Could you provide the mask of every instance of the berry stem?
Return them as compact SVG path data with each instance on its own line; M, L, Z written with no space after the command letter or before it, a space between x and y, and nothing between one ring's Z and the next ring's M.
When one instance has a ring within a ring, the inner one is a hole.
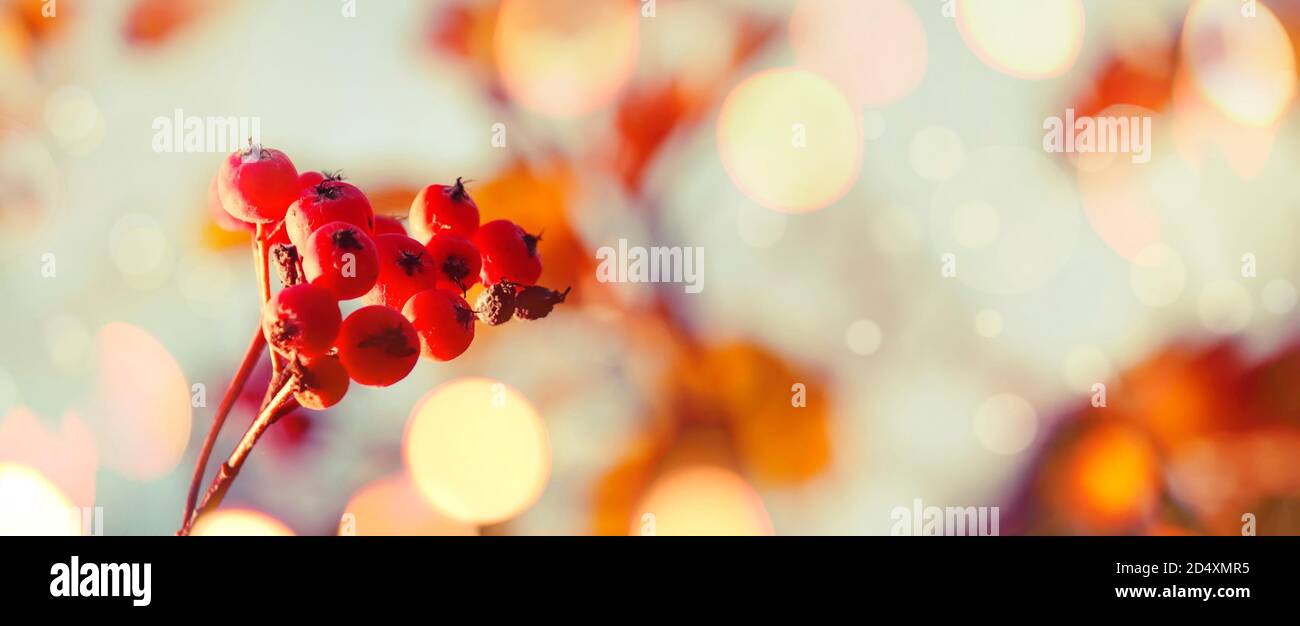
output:
M259 283L260 297L259 312L263 309L270 298L270 286L269 249L266 228L264 224L259 223L256 227L255 256L257 274ZM271 348L270 352L273 374L278 374L281 367L281 361L276 351Z
M178 534L187 536L201 516L217 508L230 488L255 445L273 422L280 410L292 399L296 381L290 378L280 388L273 398L261 411L246 431L226 462L222 464L204 496L203 500L191 518Z
M214 416L212 424L201 448L193 474L186 501L182 522L186 527L193 513L199 490L211 452L227 417L258 361L266 342L265 336L259 325L234 376L231 381Z

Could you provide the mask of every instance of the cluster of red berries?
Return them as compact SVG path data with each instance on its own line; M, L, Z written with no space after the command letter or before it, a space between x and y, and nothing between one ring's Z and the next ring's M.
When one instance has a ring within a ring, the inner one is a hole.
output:
M512 222L502 219L480 225L479 209L459 178L454 185L429 185L415 197L409 214L410 236L398 219L375 215L366 194L337 175L314 172L300 173L282 151L253 145L224 159L209 192L210 200L242 227L266 229L266 242L284 287L266 302L261 324L269 345L286 361L286 371L295 377L294 396L303 407L320 410L340 402L351 381L370 386L389 386L408 376L420 356L440 361L452 360L466 351L474 337L476 320L495 326L514 317L533 319L544 317L568 294L535 285L543 268L537 245L540 239ZM485 290L473 309L465 300L466 291L481 281ZM358 298L365 304L343 319L338 302Z

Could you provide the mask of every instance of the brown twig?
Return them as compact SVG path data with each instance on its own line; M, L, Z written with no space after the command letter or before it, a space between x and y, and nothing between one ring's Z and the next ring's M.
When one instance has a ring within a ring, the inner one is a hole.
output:
M183 525L187 524L193 513L199 490L211 452L227 417L258 361L265 346L265 337L259 325L233 378L230 383L214 416L213 421L199 454L188 493L182 520Z
M188 535L199 518L219 506L255 445L271 424L281 409L291 400L296 380L291 378L284 383L274 397L262 410L247 430L227 461L222 464L204 496L203 501L177 535Z

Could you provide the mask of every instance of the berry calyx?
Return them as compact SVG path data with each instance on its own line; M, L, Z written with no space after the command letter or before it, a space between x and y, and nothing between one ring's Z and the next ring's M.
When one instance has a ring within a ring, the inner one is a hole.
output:
M479 295L475 307L475 312L479 320L491 326L499 325L510 320L515 313L517 285L509 281L504 280L498 283L490 285Z
M358 227L346 222L332 222L317 229L308 239L304 248L300 251L305 278L312 284L328 289L339 300L347 300L363 296L374 286L379 274L378 252L372 239Z
M298 194L298 173L289 158L281 151L256 145L251 145L246 149L232 153L222 162L217 175L217 192L222 206L233 218L251 223L271 223L283 218L288 207Z
M475 315L473 311L460 295L441 290L427 290L416 294L409 299L402 311L403 316L411 322L418 336L421 356L439 361L452 360L464 352L473 340Z
M479 282L482 264L481 256L478 249L469 240L446 233L434 235L425 246L439 274L442 287L458 289L462 295L471 287Z
M427 241L436 234L445 233L469 239L479 227L480 216L477 205L469 195L461 178L457 178L454 185L429 185L418 193L411 206L409 218L409 227L412 234L418 240Z
M269 343L281 354L312 356L323 354L331 348L339 331L342 320L337 303L332 293L322 288L306 284L300 284L281 290L264 307L262 321L263 331Z
M383 387L391 385L406 377L414 367L420 355L420 340L413 325L400 313L393 309L377 305L369 305L356 310L343 321L336 343L339 358L353 381L363 385Z
M418 292L437 287L439 274L434 259L419 242L403 234L386 234L375 237L379 261L379 273L375 284L362 300L367 304L377 304L400 310L409 298Z
M359 188L341 180L327 177L316 184L303 190L289 207L285 216L284 224L289 241L300 248L315 230L325 224L340 221L352 224L360 228L367 234L372 234L374 227L374 214L369 200Z
M571 288L566 288L562 293L540 286L534 285L523 288L516 296L515 303L515 316L521 319L534 320L543 318L550 314L556 304L563 303Z
M481 279L485 285L507 280L523 285L534 285L540 277L542 270L542 262L538 247L541 237L527 233L523 228L508 220L496 220L482 225L471 240L481 253L482 262Z
M338 356L329 354L313 357L298 356L289 367L296 381L293 393L299 404L304 408L312 410L323 410L337 404L345 395L350 385L349 375Z

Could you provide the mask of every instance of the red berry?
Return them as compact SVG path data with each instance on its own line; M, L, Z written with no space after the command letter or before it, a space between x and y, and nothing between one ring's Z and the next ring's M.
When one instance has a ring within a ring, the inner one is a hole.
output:
M263 310L262 327L268 341L281 353L313 356L325 353L331 348L338 333L342 319L337 302L331 292L319 287L306 284L299 284L282 290L266 303Z
M482 263L481 278L484 284L494 284L503 280L507 280L524 286L535 284L540 277L542 270L542 264L537 245L541 238L527 233L521 227L507 220L496 220L482 225L475 234L472 241L481 253Z
M298 178L300 192L316 185L330 177L330 176L322 172L314 171L301 172Z
M373 233L374 215L370 202L361 190L347 182L334 179L325 179L316 185L303 190L289 208L284 221L289 240L300 249L314 231L327 223L340 221L355 225L368 234Z
M389 234L396 234L407 235L407 231L398 218L380 215L375 217L374 230L374 235Z
M367 304L378 304L399 310L412 295L421 291L436 288L438 279L437 269L433 262L433 258L419 242L403 234L388 234L375 237L379 261L379 275L373 287L362 300Z
M350 385L349 375L337 355L322 355L315 357L300 357L292 366L298 382L294 392L295 398L302 407L313 410L323 410L337 404L345 395Z
M479 212L476 204L466 191L462 181L459 177L454 185L429 185L418 193L412 204L409 217L409 227L413 236L420 241L427 241L435 234L446 232L464 238L470 238L479 226Z
M439 275L440 284L445 287L458 289L462 294L479 281L482 264L482 260L478 249L466 239L446 233L434 235L425 246Z
M400 313L393 309L372 304L356 310L344 320L336 343L340 360L351 378L359 384L382 387L393 384L404 378L414 367L420 355L420 341L412 324Z
M254 145L228 156L219 168L217 185L219 198L224 209L234 217L243 221L253 223L271 223L283 218L288 207L298 195L298 174L292 162L282 151Z
M207 203L210 217L221 229L232 232L251 232L255 230L256 225L238 219L226 211L222 205L219 194L216 175L213 176L207 194Z
M305 247L300 250L304 274L307 281L330 291L337 300L349 300L366 294L374 285L379 274L378 253L373 240L357 226L344 222L332 222L317 229L308 239Z
M427 290L416 294L407 301L402 313L412 324L419 338L421 356L440 361L449 361L463 353L473 340L475 315L465 300L457 294L440 290Z

